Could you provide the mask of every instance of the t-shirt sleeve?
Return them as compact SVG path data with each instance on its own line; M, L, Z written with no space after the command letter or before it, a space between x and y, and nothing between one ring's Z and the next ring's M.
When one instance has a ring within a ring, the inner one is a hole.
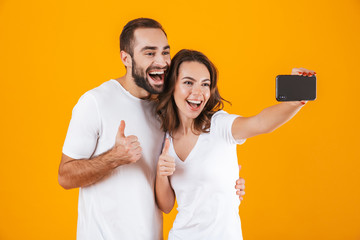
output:
M72 117L69 126L65 141L63 148L63 153L68 156L75 159L83 159L81 158L89 159L94 152L96 147L100 130L100 117L98 108L96 100L94 96L90 93L85 93L79 100L75 106L72 112Z
M231 131L233 123L236 118L241 117L241 116L233 114L229 114L226 112L222 110L221 110L217 112L212 116L211 130L220 137L224 138L228 143L233 144L242 144L247 140L245 139L240 139L238 140L234 138Z

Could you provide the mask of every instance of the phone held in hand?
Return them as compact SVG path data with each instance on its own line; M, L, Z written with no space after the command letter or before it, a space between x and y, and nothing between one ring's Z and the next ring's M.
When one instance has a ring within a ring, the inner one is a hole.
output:
M309 77L305 76L297 75L278 75L276 78L276 100L281 102L286 101L299 101L304 100L311 101L316 99L316 76Z

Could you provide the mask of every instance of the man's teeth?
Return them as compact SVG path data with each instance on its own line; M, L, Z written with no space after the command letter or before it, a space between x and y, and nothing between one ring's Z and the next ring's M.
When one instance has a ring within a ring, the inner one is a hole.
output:
M155 75L155 74L159 75L164 74L164 71L160 71L162 72L150 72L149 74Z

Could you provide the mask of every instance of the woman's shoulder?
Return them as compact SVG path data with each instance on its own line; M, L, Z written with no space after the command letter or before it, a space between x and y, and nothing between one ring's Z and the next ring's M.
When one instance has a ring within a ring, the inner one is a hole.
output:
M216 129L222 129L222 130L231 128L233 121L240 115L230 114L223 110L219 110L212 115L211 122L210 131L216 131Z
M223 119L228 117L228 116L232 114L230 114L223 110L219 110L217 111L212 115L211 119L211 123L218 121L219 119Z

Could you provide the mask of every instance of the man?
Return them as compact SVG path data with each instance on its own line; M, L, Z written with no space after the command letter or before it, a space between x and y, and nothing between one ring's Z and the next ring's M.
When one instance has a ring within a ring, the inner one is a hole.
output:
M87 92L82 96L73 110L72 117L64 145L62 158L59 169L59 184L67 189L80 187L79 197L77 239L162 239L162 215L156 205L154 194L154 184L157 161L160 154L164 135L160 130L160 124L155 115L154 102L147 100L151 94L159 94L163 89L165 76L170 64L170 50L165 32L160 24L154 20L141 18L129 22L122 31L120 38L121 59L126 68L125 76L105 82L100 86ZM239 182L237 188L244 188L244 182ZM238 192L242 198L243 190Z

